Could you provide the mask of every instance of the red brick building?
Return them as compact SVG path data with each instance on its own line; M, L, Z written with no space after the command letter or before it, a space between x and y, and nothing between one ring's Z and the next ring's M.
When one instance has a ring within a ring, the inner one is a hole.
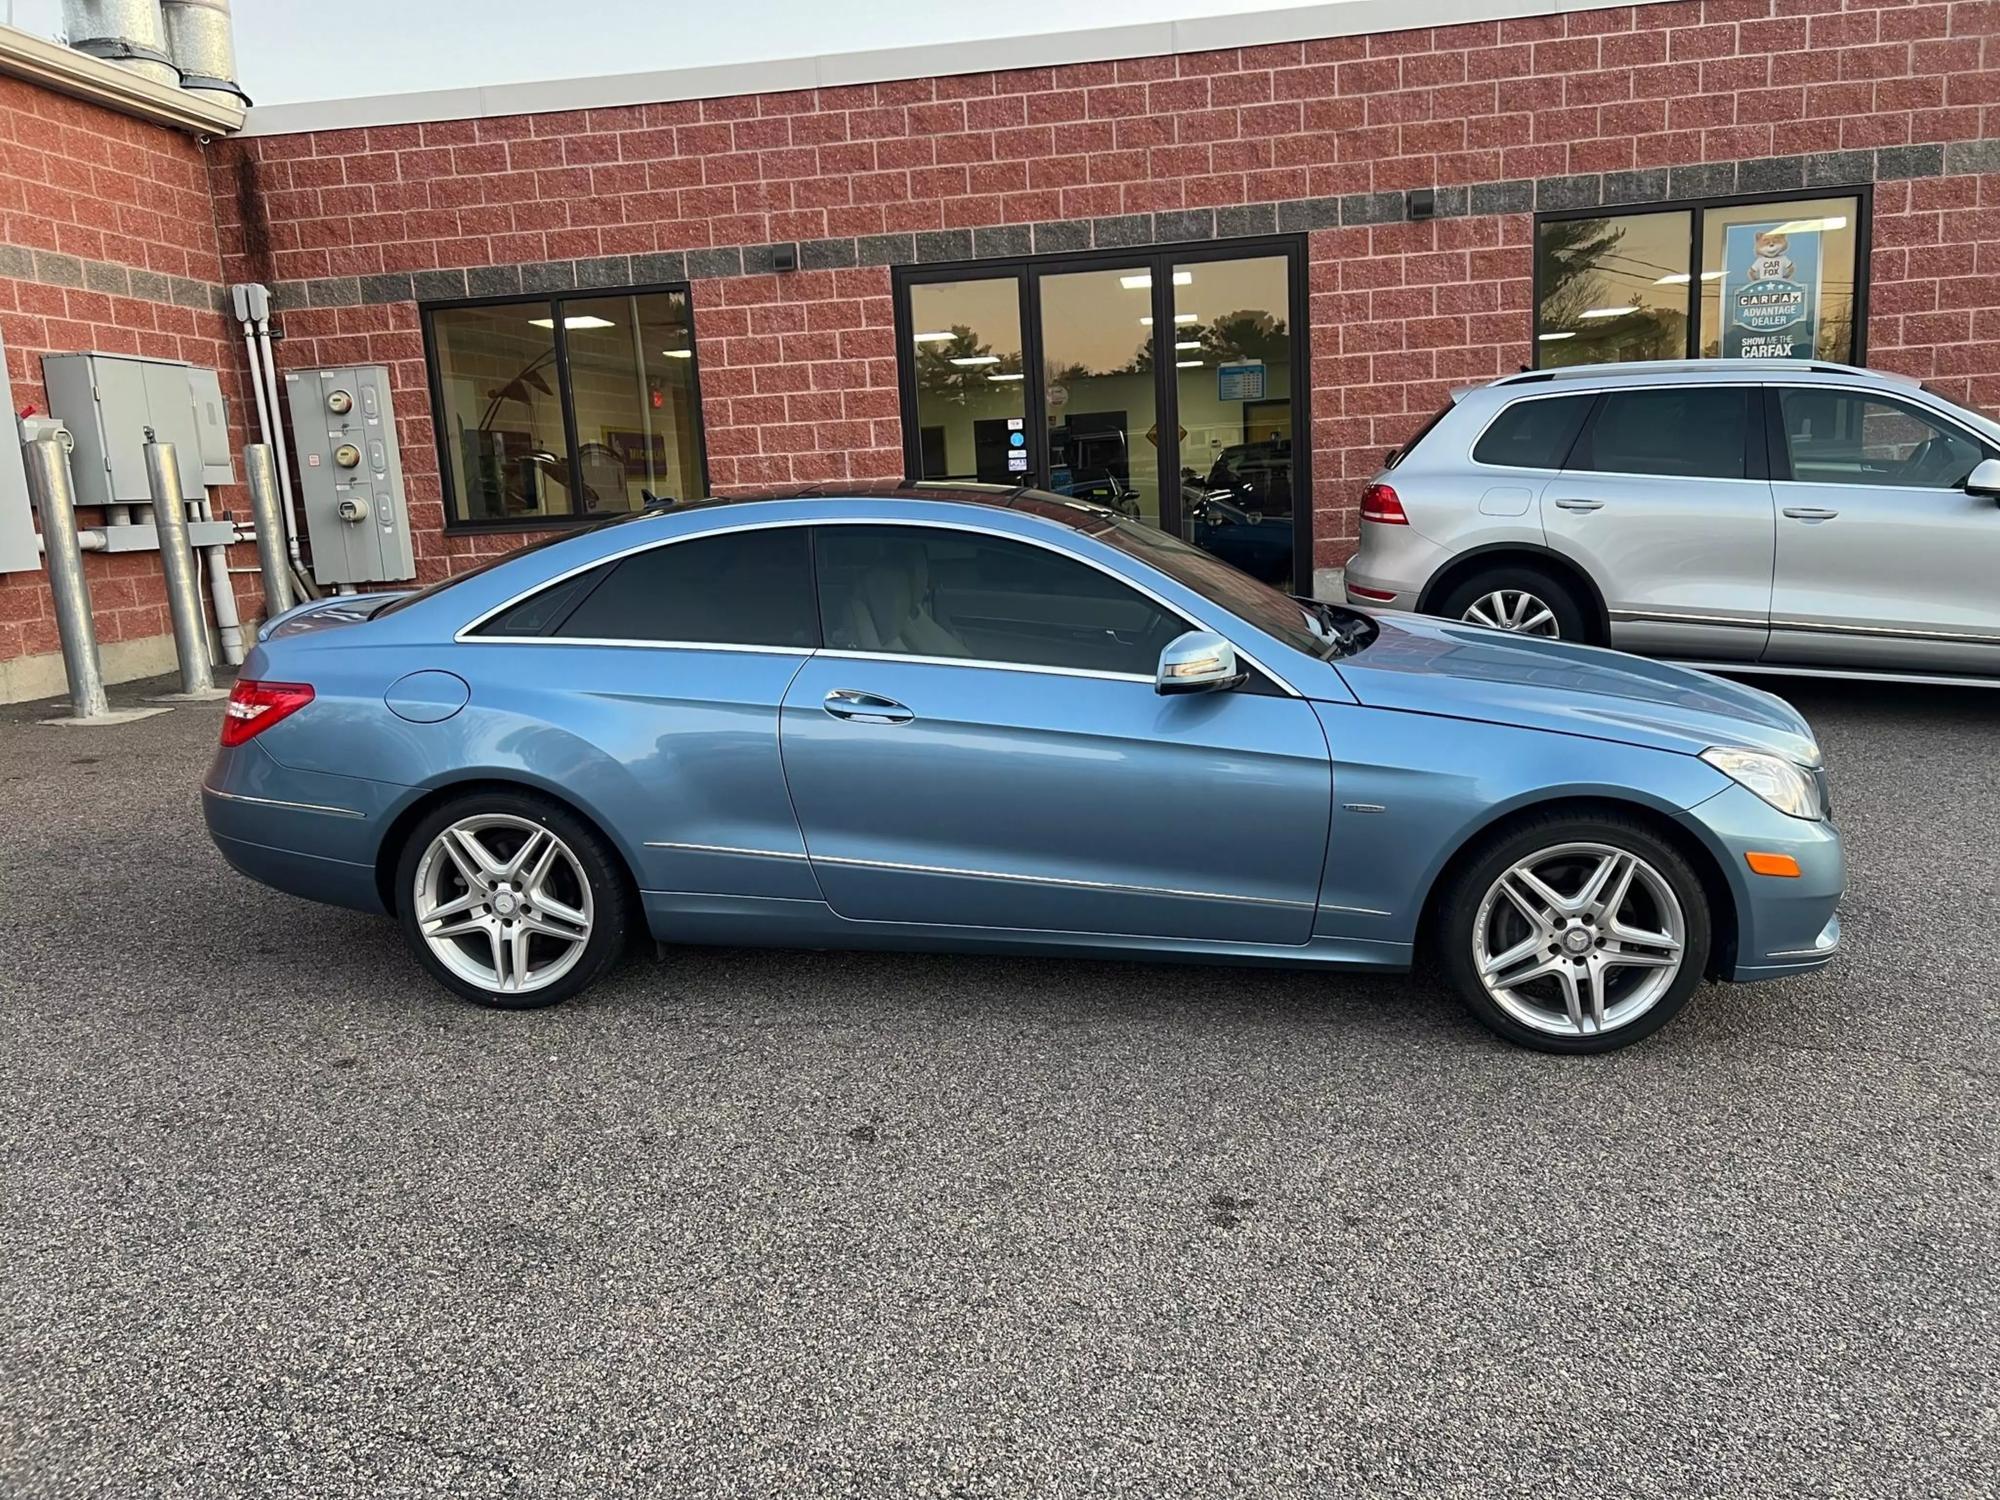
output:
M247 133L205 143L15 82L0 83L1 315L17 402L34 399L44 351L154 347L221 368L232 399L244 386L220 299L228 282L265 281L280 301L285 366L390 365L421 577L647 493L930 474L1024 477L1100 496L1194 535L1201 490L1225 483L1259 524L1262 566L1302 584L1351 550L1360 485L1450 390L1540 362L1735 351L1722 304L1753 241L1775 233L1812 284L1800 356L1849 360L1919 376L1989 411L2000 398L2000 0L1690 0L1566 9L1464 0L1462 24L1376 31L1393 10L1358 4L1203 23L1198 35L1243 43L1134 56L1089 36L1009 42L1005 72L974 69L990 47L912 52L906 72L877 54L838 82L840 60L252 111ZM106 639L166 629L149 581L93 558ZM0 580L0 662L54 648L39 578Z

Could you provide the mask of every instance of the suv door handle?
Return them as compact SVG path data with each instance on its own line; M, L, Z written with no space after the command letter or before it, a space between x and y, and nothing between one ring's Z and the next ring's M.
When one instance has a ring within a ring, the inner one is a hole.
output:
M1838 516L1839 511L1832 509L1813 507L1787 507L1782 510L1783 515L1789 518L1810 521L1830 520Z
M1556 507L1575 512L1591 512L1603 508L1603 501L1585 498L1565 498L1554 501Z
M823 701L823 708L830 716L854 722L885 725L911 722L915 716L911 710L896 701L858 690L837 689L828 693Z

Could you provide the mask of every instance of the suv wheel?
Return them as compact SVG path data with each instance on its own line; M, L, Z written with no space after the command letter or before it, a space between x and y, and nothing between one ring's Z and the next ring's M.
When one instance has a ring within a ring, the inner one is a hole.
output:
M1508 564L1481 570L1460 581L1441 596L1431 611L1444 617L1517 633L1589 643L1592 634L1587 613L1573 588L1552 574L1524 564Z

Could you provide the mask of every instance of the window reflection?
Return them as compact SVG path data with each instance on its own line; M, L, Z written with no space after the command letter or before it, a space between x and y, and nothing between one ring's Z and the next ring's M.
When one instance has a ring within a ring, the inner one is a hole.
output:
M1544 367L1629 360L1682 358L1686 356L1693 218L1686 210L1546 221L1537 229L1537 363Z
M1050 487L1057 492L1091 500L1152 524L1158 524L1160 455L1154 375L1151 274L1141 267L1042 275L1039 282Z
M1292 338L1285 316L1289 301L1288 261L1282 256L1201 262L1175 267L1173 302L1177 318L1173 338L1176 401L1181 437L1179 479L1184 533L1189 540L1265 582L1289 584L1292 574L1293 524Z
M915 373L922 478L1021 483L1027 479L1030 454L1024 420L1024 379L1018 279L1011 276L968 281L917 284L910 288L911 346L907 353Z
M430 315L446 459L449 516L459 523L483 524L597 517L636 510L651 496L690 497L700 495L699 414L692 332L685 292L609 295L438 309ZM572 452L566 410L573 421L577 446ZM557 353L559 319L566 360Z
M1705 356L1818 359L1852 363L1859 199L1843 197L1708 209L1702 220L1701 353Z

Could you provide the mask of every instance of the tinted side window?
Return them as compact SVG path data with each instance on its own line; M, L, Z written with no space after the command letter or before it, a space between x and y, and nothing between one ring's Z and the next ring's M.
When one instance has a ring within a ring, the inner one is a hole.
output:
M1741 388L1663 387L1609 393L1586 429L1567 465L1570 470L1685 477L1742 478L1746 476L1745 443L1750 411L1749 392Z
M1482 464L1559 470L1563 465L1596 396L1574 395L1561 397L1522 399L1506 407L1481 436L1473 451L1474 460Z
M491 618L473 633L480 635L507 636L543 636L553 632L579 600L590 592L606 575L608 568L600 565L544 589Z
M559 626L558 637L627 641L659 641L810 648L818 644L809 547L804 527L784 527L742 531L659 546L622 559Z
M825 643L829 648L1153 676L1162 647L1189 627L1180 617L1093 567L1028 544L950 530L889 526L815 527L819 595Z
M1793 479L1817 483L1958 489L1984 455L1979 445L1967 435L1900 402L1861 393L1791 387L1779 396Z

